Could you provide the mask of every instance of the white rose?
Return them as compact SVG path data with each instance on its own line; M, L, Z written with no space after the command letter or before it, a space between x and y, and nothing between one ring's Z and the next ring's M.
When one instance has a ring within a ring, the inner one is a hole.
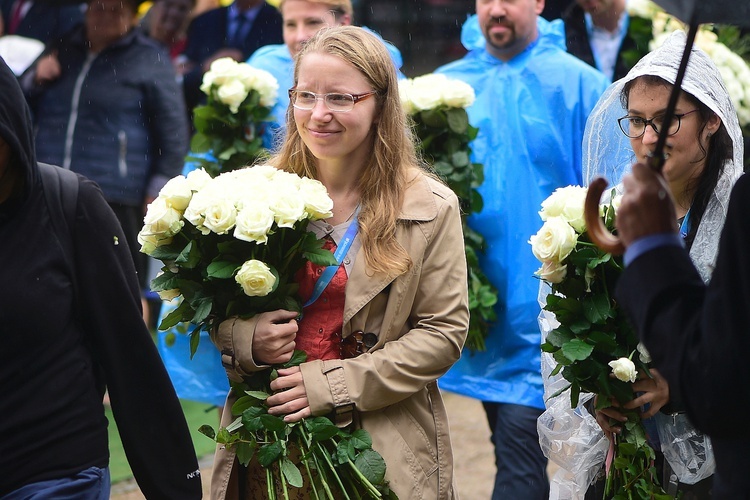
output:
M156 292L162 301L170 301L179 296L181 293L179 289L170 289Z
M234 227L236 220L237 212L233 203L226 199L215 198L213 202L206 209L203 224L205 227L218 234L225 234Z
M650 363L652 360L650 354L646 348L642 343L638 343L636 348L639 353L639 356L640 360L644 363Z
M465 82L457 80L448 80L444 88L443 97L443 101L446 106L460 108L466 108L472 105L475 99L475 94L473 88Z
M274 213L276 223L280 227L293 227L296 222L305 219L306 215L304 202L296 190L293 192L283 191L275 192L269 199L271 209Z
M265 204L249 202L245 204L243 208L238 214L236 220L236 226L233 234L236 239L263 244L267 243L268 238L268 234L274 222L274 213Z
M543 263L542 267L535 273L538 277L549 283L554 283L552 284L560 283L567 276L567 265L562 265L556 262L548 261Z
M144 226L149 226L149 232L162 237L170 237L178 233L182 228L184 224L181 213L170 206L165 198L159 196L153 202L148 205L147 212L144 218Z
M416 109L411 101L410 96L411 91L412 93L412 81L409 79L403 79L398 81L399 89L399 94L402 107L408 115L414 114Z
M248 91L242 83L236 80L225 82L217 89L217 97L219 101L229 106L230 110L233 114L238 112L239 107L246 98L248 94Z
M623 357L616 360L611 361L608 363L617 379L626 382L635 382L637 374L634 363L628 358Z
M328 193L324 185L319 181L307 178L303 178L299 190L300 194L304 201L305 206L305 210L311 219L315 220L328 218L332 216L333 202Z
M555 190L547 199L542 202L542 209L539 214L542 220L545 221L552 217L561 217L571 225L577 232L581 233L585 231L584 207L587 189L579 186L566 186Z
M210 175L202 168L191 171L187 174L186 179L188 185L191 191L195 192L199 191L205 187L212 179Z
M578 236L571 226L560 217L552 217L545 222L536 235L532 236L529 241L532 246L532 251L537 259L544 263L550 261L557 263L561 263L572 251L576 245Z
M435 87L427 88L421 88L417 89L415 85L415 87L410 95L411 101L417 110L428 110L437 108L441 103L441 98L440 89Z
M239 270L235 278L236 282L241 285L245 294L249 296L265 296L272 292L276 283L276 278L265 263L257 260L249 260L244 263Z
M210 234L210 229L204 226L205 214L212 201L210 194L208 189L197 192L198 193L194 194L188 206L183 215L185 219L195 226L204 235Z
M166 204L179 211L184 211L187 207L192 197L192 190L185 176L179 175L169 180L159 192L159 197L165 198Z
M213 85L220 86L232 80L238 79L240 75L240 71L238 67L238 62L229 57L226 57L217 59L210 64L209 72L212 73L211 81Z
M138 243L141 245L140 252L148 255L152 255L156 249L161 246L170 244L173 240L172 236L157 235L152 232L150 226L144 226L138 234L137 239Z

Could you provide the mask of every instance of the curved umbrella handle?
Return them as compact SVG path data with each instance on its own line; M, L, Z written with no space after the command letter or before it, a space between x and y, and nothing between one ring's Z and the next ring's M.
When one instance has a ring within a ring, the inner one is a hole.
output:
M599 203L602 195L608 184L607 180L601 177L598 177L591 182L587 191L584 208L584 217L588 233L594 243L603 250L614 255L620 255L624 253L625 248L619 238L611 234L600 218L599 213Z

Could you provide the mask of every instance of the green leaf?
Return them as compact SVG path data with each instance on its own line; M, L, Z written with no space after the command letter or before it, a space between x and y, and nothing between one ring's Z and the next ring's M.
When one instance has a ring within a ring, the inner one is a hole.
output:
M458 151L451 156L452 162L456 167L463 167L468 166L470 162L468 154L466 151ZM462 170L460 180L462 181L466 180L466 174Z
M200 252L197 245L195 241L191 241L180 253L178 257L174 261L182 267L189 269L194 269L200 262Z
M261 415L265 414L265 409L257 406L251 407L243 411L241 418L242 424L245 429L251 432L255 432L263 428L263 425L260 418Z
M187 314L189 314L189 319L193 317L194 311L188 301L183 300L178 306L178 307L163 318L159 326L159 330L168 330L182 321L184 321L183 317Z
M561 326L549 332L546 338L546 342L547 342L554 346L559 348L563 347L567 343L574 339L573 335L563 327Z
M237 458L242 465L246 467L248 466L254 455L258 445L256 441L250 442L242 442L236 443L235 448Z
M444 111L437 109L430 109L419 112L419 116L424 123L425 124L430 127L437 128L442 128L446 126L448 122Z
M322 248L316 248L306 249L303 253L303 257L314 264L324 266L336 265L337 262L331 251L327 249Z
M358 429L351 433L350 439L354 447L358 450L362 450L367 449L372 447L372 439L370 435L366 430L362 429Z
M285 456L281 461L280 468L287 482L292 486L296 488L301 488L303 485L303 481L302 476L298 468Z
M372 449L368 449L361 452L354 461L356 467L372 484L377 485L382 483L384 479L386 470L386 464L381 455Z
M203 299L198 302L198 306L196 307L195 314L192 321L196 323L200 323L206 319L212 311L213 303L210 299Z
M583 300L583 309L584 315L589 322L596 324L600 324L604 323L606 319L614 317L611 304L607 296L603 294L594 294L596 295L585 297Z
M200 339L200 328L194 328L190 335L190 359L192 359L197 351L199 345Z
M594 346L580 339L573 339L563 345L561 349L565 356L567 358L573 361L581 361L587 359L593 351Z
M177 288L176 281L177 283L177 274L167 270L167 271L151 280L150 286L152 291L159 291L168 290L172 289Z
M267 414L263 414L259 417L265 429L272 432L278 432L283 431L287 424L286 424L282 418L272 415Z
M339 433L339 429L331 421L324 417L316 417L304 420L304 422L311 434L314 441L321 442L331 438Z
M216 436L215 429L211 426L206 424L199 426L198 432L199 432L204 435L213 440L215 440Z
M211 278L223 279L227 279L232 277L239 266L235 262L222 260L215 260L207 266L207 276Z
M282 443L279 441L275 441L260 447L257 452L258 462L264 467L268 467L282 456L283 450Z
M461 108L449 108L446 112L448 126L454 133L462 135L466 133L469 125L468 115L465 109Z
M298 366L307 360L307 355L304 351L300 350L294 350L292 357L288 362L283 365L284 368L288 368Z

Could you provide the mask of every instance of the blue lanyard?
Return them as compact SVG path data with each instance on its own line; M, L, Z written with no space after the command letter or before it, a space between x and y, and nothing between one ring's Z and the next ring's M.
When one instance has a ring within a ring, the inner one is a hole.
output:
M687 238L690 228L689 215L690 217L690 211L689 209L684 217L679 229L681 237L684 239Z
M350 248L358 232L358 215L361 207L357 206L353 218L334 254L337 264L335 265L327 266L316 282L314 287L312 297L302 306L305 308L311 305L317 300L328 285L337 271Z

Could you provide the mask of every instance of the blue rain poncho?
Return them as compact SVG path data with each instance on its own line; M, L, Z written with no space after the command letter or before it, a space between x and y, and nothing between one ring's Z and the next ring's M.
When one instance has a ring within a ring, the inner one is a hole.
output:
M549 23L542 18L538 19L539 39L507 63L495 58L487 51L475 17L471 17L464 26L462 41L470 52L464 58L439 68L436 72L468 83L475 89L476 101L468 110L471 125L479 128L479 134L472 144L474 161L484 163L484 182L478 189L485 202L482 211L469 217L470 226L483 234L486 240L486 253L479 258L482 269L498 291L497 320L491 328L486 351L473 354L465 351L462 357L440 381L440 388L485 401L516 404L543 409L543 388L540 370L540 333L537 320L540 310L537 299L540 284L534 273L541 265L533 256L528 240L543 225L538 213L541 204L557 187L582 184L581 163L581 146L586 119L609 82L603 74L565 52L563 40L549 28Z
M269 149L274 149L283 139L286 121L286 115L289 104L288 90L293 86L294 60L285 44L263 46L255 51L246 62L254 67L267 71L273 75L278 82L279 88L278 99L271 112L271 121L263 137L264 146ZM385 45L398 72L399 79L405 77L400 71L403 61L400 51L392 44L384 40L376 33L365 27L361 28L380 38Z

